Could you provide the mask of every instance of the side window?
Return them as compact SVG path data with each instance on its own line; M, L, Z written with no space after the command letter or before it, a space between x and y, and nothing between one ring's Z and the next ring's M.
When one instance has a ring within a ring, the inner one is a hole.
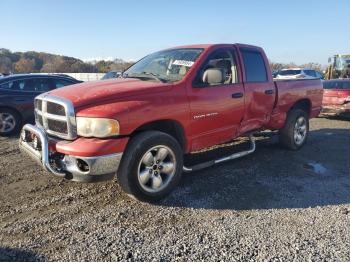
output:
M72 82L61 79L52 79L52 80L54 84L52 89L60 88L65 86L73 84Z
M304 72L308 75L312 77L317 77L315 71L313 70L304 70Z
M262 56L259 52L247 50L241 50L241 51L243 58L244 65L246 76L246 81L249 82L267 82L267 73L264 60Z
M238 83L237 68L235 60L233 55L233 51L224 49L220 49L213 52L207 59L201 67L194 83L202 86L229 85L229 84ZM219 77L217 81L212 82L209 78L215 78ZM207 69L219 69L215 72L211 72ZM221 76L214 75L220 72Z
M0 88L3 89L11 90L16 91L26 91L26 89L28 85L25 80L17 80L15 81L10 81L0 85Z
M46 79L23 79L25 80L21 80L11 81L0 85L0 88L9 90L18 91L44 92L49 90L49 81Z
M38 79L33 79L29 80L31 83L31 89L33 89L29 91L44 92L51 90L49 88L50 84L49 83L49 79L45 78L36 78Z
M26 79L28 80L19 81L19 89L23 91L35 91L34 82L34 81L30 79Z
M316 71L315 71L317 79L318 78L322 78L322 77L321 73L320 73Z
M12 90L13 82L14 81L9 81L11 82L5 82L7 83L0 84L0 89Z

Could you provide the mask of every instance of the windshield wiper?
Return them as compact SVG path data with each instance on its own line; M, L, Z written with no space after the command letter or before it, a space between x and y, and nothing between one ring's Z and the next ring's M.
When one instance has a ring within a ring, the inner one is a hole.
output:
M158 81L163 83L167 82L166 80L159 77L159 75L151 72L141 71L143 72L131 74L125 74L124 77L126 78L130 77L128 78L140 78L138 77L142 78L144 76L142 75L148 76L152 76L150 77Z
M164 83L165 82L167 81L159 77L159 75L151 72L142 71L144 72L141 72L141 74L152 76L153 78L159 81Z

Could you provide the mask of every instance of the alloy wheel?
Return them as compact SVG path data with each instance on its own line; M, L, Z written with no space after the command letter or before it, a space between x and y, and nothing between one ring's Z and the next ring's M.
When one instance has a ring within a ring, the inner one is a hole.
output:
M143 156L140 161L138 168L138 179L139 183L143 190L152 193L156 193L166 188L172 179L175 173L176 169L176 160L174 152L168 147L164 145L160 145L152 148L147 151Z
M13 131L16 126L16 122L15 118L12 114L8 113L0 113L0 132L3 133L7 133Z
M301 116L297 119L297 120L294 127L294 140L297 145L302 145L305 140L307 133L307 122L305 118Z

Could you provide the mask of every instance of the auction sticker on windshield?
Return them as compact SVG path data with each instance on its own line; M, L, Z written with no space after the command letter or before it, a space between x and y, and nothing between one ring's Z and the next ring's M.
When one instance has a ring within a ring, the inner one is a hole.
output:
M181 60L175 60L173 63L173 65L178 65L182 66L191 67L194 63L193 61Z

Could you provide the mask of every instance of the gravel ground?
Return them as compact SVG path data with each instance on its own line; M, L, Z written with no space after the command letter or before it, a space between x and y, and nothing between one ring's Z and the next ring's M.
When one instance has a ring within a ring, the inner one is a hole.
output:
M235 261L261 260L280 261L310 261L327 260L348 261L350 254L350 160L350 120L318 118L311 121L311 131L307 145L298 152L287 151L280 148L275 137L259 141L255 154L184 176L181 184L169 197L157 205L137 202L125 196L115 181L93 184L81 184L64 181L48 175L27 157L19 153L16 138L0 138L0 260L60 260L119 261L123 260L182 261L194 260L211 261L226 260ZM228 153L222 148L211 154Z

